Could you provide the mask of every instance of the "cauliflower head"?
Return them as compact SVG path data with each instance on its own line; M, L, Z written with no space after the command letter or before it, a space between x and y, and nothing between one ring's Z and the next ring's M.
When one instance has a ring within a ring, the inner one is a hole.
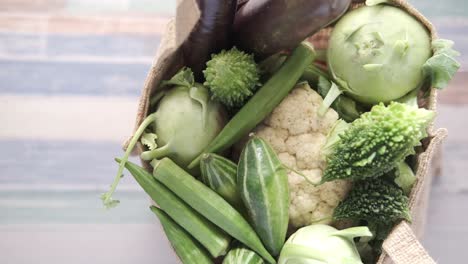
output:
M322 97L305 83L300 83L290 93L273 111L264 121L255 128L253 132L258 136L269 142L278 155L283 164L301 173L313 182L320 182L326 165L326 159L321 150L326 141L327 136L338 119L338 115L331 107L322 118L318 114L318 110L323 101ZM303 176L291 171L288 174L288 181L290 192L290 207L289 212L291 225L295 228L319 222L329 224L335 208L346 196L350 188L350 182L343 180L339 180L325 183L319 186L311 185Z

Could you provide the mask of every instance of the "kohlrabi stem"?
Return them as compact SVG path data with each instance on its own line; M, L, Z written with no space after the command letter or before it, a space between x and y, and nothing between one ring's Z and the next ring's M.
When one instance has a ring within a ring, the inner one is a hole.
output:
M318 115L321 117L323 117L329 108L333 103L336 99L342 93L338 86L334 83L332 81L332 85L326 96L323 101L323 102L320 106L318 111Z
M140 156L141 158L142 159L147 161L155 159L160 159L163 157L167 156L170 151L170 142L162 147L152 150L143 152Z
M115 191L118 184L119 184L120 180L123 176L123 171L130 155L142 134L143 134L145 130L155 119L157 113L154 113L147 116L140 125L129 143L125 153L123 157L120 162L119 168L116 176L111 186L109 191L103 194L102 194L101 198L105 207L110 208L117 206L119 202L118 200L113 200L112 195Z

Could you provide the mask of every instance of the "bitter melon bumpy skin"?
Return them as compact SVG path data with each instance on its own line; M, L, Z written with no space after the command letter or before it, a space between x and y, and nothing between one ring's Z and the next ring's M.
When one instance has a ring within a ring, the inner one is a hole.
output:
M416 108L400 103L393 102L387 106L382 103L373 107L370 112L362 114L360 118L353 122L350 127L341 135L341 139L335 145L331 155L329 156L327 166L321 181L322 183L339 179L345 179L358 180L380 176L396 167L399 162L409 155L414 153L414 147L420 145L420 141L427 136L426 129L435 116L435 112L426 109Z

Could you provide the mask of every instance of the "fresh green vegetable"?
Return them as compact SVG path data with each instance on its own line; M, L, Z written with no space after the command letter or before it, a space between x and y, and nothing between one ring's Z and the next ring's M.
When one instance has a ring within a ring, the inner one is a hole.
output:
M127 162L125 166L139 184L151 198L163 210L179 225L183 228L206 248L214 258L221 256L227 253L231 239L229 235L224 232L207 219L198 213L163 185L159 182L155 180L153 176L143 168L131 162Z
M304 70L313 60L315 54L312 46L308 42L303 42L294 50L290 56L282 66L255 94L228 123L218 135L203 151L205 153L218 153L228 148L237 142L263 120L274 109L296 84ZM201 157L201 155L190 163L189 168L193 168L198 165Z
M262 258L254 252L244 247L238 247L231 249L224 259L222 263L223 264L264 264L264 262Z
M325 71L319 67L314 64L310 64L305 70L302 75L300 79L302 81L307 81L311 86L318 87L320 77L321 78L330 79L329 73Z
M377 5L361 7L349 12L341 18L335 26L329 41L329 47L327 55L329 68L336 83L342 88L344 92L362 103L373 104L381 102L389 102L403 96L412 90L419 87L424 79L423 66L430 57L432 53L429 33L425 27L415 18L399 8L388 5Z
M163 211L151 205L152 212L158 217L166 235L177 255L179 257L183 264L212 264L213 262L210 257L207 251L199 244L184 230L176 223Z
M414 147L420 145L420 140L427 136L426 129L435 116L434 112L429 110L416 108L400 103L392 102L388 107L381 104L374 106L370 112L362 114L360 118L351 123L350 128L340 135L341 139L337 142L328 158L327 166L324 172L321 182L325 182L340 179L349 179L356 180L380 176L396 167L398 163L402 161L409 155L414 153Z
M142 143L146 145L149 150L142 153L141 158L145 160L159 159L163 157L169 157L175 161L179 166L186 168L189 162L199 155L201 152L216 136L220 132L226 121L226 115L225 110L221 104L210 99L208 89L201 85L194 82L193 74L190 69L184 68L170 80L165 82L163 86L172 86L172 88L165 91L164 96L158 95L161 99L158 103L156 111L148 116L141 124L135 133L129 144L120 164L117 175L108 192L102 195L102 199L106 207L112 207L117 205L118 201L111 198L122 176L122 172L130 154L141 137ZM144 131L151 126L150 132ZM195 170L190 171L195 174Z
M380 255L382 244L395 224L402 219L410 220L411 218L408 206L408 197L404 194L403 190L390 180L385 178L378 178L376 179L368 179L355 182L352 190L346 199L338 205L334 212L333 218L336 220L345 219L350 219L363 222L367 224L374 235L373 239L360 239L358 244L361 255L365 263L375 263L376 257Z
M405 162L404 161L400 162L395 170L395 182L403 191L408 196L416 180L416 176L415 176L413 171L409 165Z
M422 66L423 74L429 78L431 82L432 87L439 89L445 88L458 70L461 65L456 61L455 57L461 55L453 49L453 41L442 39L437 39L432 41L432 48L434 52L433 56Z
M324 263L331 264L362 264L359 254L354 243L353 239L357 237L371 237L372 234L367 227L362 226L349 228L343 230L339 230L327 225L317 224L304 227L295 232L287 241L283 248L279 259L278 264L297 264L301 263L308 264L320 264Z
M203 154L200 164L202 179L205 184L217 193L240 212L244 211L242 200L237 185L237 165L231 161L216 154L210 153L208 154Z
M408 206L408 198L401 189L394 183L386 179L380 178L375 179L370 179L354 182L353 188L347 198L338 205L334 212L333 218L336 220L346 219L359 220L365 220L370 223L376 224L391 225L397 221L403 219L410 220L411 218Z
M241 107L249 97L251 97L259 84L260 73L257 65L254 60L253 55L248 54L234 47L228 51L224 50L217 54L213 54L211 60L207 62L207 68L203 72L206 80L204 85L208 87L212 93L214 98L230 108Z
M265 248L253 229L240 213L236 210L220 196L208 187L194 178L176 164L166 157L154 164L153 176L193 208L227 233L242 243L256 252L265 259L268 263L275 263L275 261Z
M266 247L273 256L278 256L284 243L288 226L289 214L289 193L287 173L284 167L274 151L265 141L257 137L253 137L247 143L241 154L237 172L237 179L242 199L252 222L254 228Z
M263 60L259 63L259 67L262 75L262 80L267 79L273 75L281 66L287 58L287 55L283 53L278 53L273 55L272 55ZM318 86L319 78L322 77L328 80L332 77L324 70L318 66L313 63L311 63L304 71L298 82L305 81L309 83L309 85L316 87Z
M330 106L338 113L340 117L347 122L351 122L358 118L366 110L354 100L343 94L338 86L334 83L329 81L327 77L323 75L318 77L318 92L324 99L324 100L319 109L319 114L323 115L327 111Z

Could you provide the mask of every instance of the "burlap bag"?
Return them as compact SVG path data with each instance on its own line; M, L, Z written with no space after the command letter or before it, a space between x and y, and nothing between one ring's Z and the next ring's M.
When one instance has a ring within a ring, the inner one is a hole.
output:
M425 226L426 212L432 178L434 174L433 171L438 169L437 155L441 142L447 136L447 129L434 130L432 124L428 131L429 137L423 141L423 146L417 155L416 170L417 180L410 195L410 206L412 217L411 224L405 221L396 226L383 244L383 253L378 260L378 264L390 263L401 264L424 264L435 263L417 239L421 239ZM174 20L170 21L167 27L154 60L145 81L138 108L134 132L149 112L149 99L157 90L162 80L168 79L178 71L184 64L181 49L181 45L184 41L197 21L200 14L193 0L177 0L177 10L194 10L190 13L184 12L176 12L182 16L176 18L177 22L184 18L184 23L192 26L184 28L176 28ZM414 16L426 26L433 39L438 37L432 24L421 14L404 0L392 0L393 4L398 6ZM331 26L322 30L309 39L317 49L327 48L328 38L333 27ZM420 98L419 103L421 107L436 111L437 93L435 89L428 87L425 89L430 89L428 98ZM354 1L352 8L360 7L362 1ZM136 149L135 153L140 153L142 149L140 144ZM143 161L143 165L150 170L149 164Z

